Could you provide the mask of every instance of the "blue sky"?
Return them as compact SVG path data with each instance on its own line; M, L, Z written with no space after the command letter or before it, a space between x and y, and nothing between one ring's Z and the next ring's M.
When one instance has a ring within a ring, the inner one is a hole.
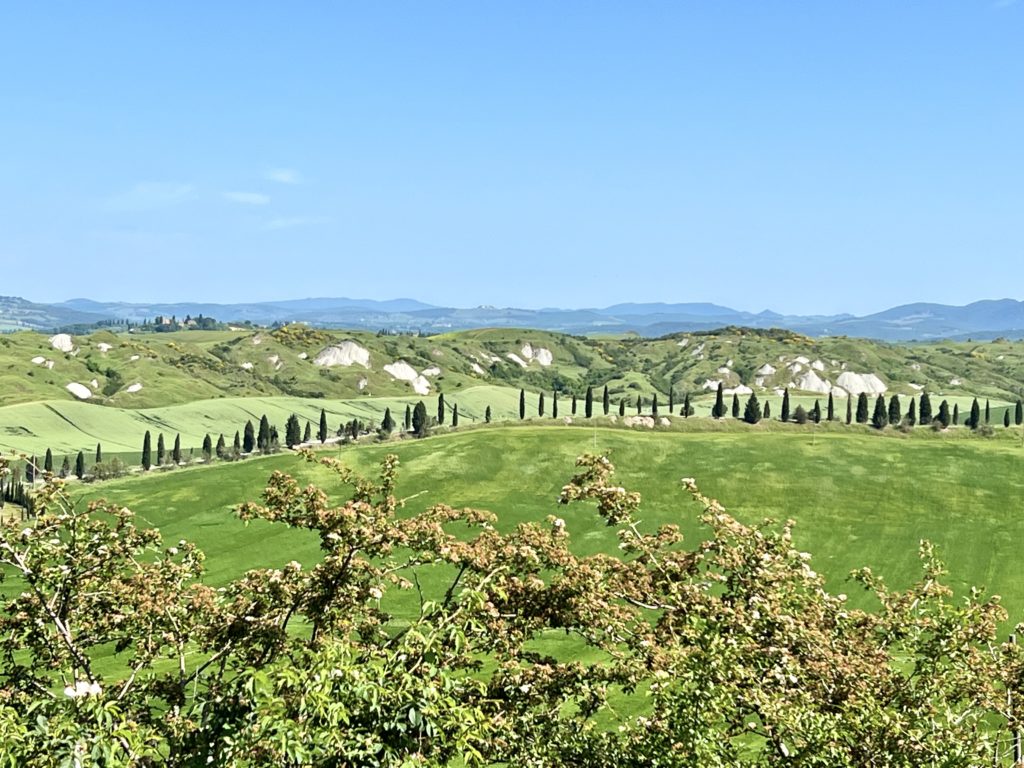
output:
M602 306L622 301L711 301L747 310L863 313L910 301L958 303L989 297L1024 296L1024 1L749 2L351 2L4 3L0 10L0 293L46 302L82 296L100 299L244 301L313 296L410 297L445 305Z

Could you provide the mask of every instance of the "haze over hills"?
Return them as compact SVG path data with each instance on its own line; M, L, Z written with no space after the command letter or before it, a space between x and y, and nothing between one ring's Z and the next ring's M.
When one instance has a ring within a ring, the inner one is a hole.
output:
M576 334L633 333L650 338L683 331L709 330L729 326L787 329L811 336L849 336L891 341L1009 337L1024 338L1024 302L1008 299L979 301L963 306L923 303L908 304L861 317L845 313L830 315L789 315L768 309L755 313L709 303L623 303L601 308L555 308L533 309L485 306L462 308L435 306L409 298L382 300L342 298L319 298L228 304L204 302L106 302L78 298L54 304L42 304L15 297L0 297L0 332L21 329L43 330L115 320L138 322L160 315L179 317L202 315L224 321L263 324L300 322L324 328L381 329L430 333L490 327L522 327Z

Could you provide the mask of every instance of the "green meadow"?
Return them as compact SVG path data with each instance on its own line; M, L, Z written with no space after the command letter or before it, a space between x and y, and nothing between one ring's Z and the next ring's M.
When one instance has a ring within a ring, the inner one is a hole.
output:
M554 426L498 426L397 443L342 447L325 451L364 473L372 473L382 456L393 451L401 458L400 492L412 510L439 503L493 510L503 530L553 514L565 518L575 549L582 554L616 550L617 538L586 506L562 507L556 504L557 493L572 473L575 456L588 451L608 452L617 467L622 484L643 494L643 525L650 529L665 523L680 524L692 546L703 535L697 506L679 489L679 478L689 475L741 520L793 519L797 545L813 554L813 562L835 592L848 592L854 605L871 605L845 578L851 569L869 565L895 587L909 584L918 572L917 550L920 539L932 539L950 568L950 582L961 594L974 584L1001 595L1012 622L1024 618L1024 575L1016 559L1024 533L1024 449L1017 433L985 439L962 430L944 436L925 429L912 436L859 429L725 429L715 432L644 431ZM207 553L208 581L220 584L250 568L280 566L293 559L309 564L318 554L314 538L280 525L240 523L230 511L240 501L257 499L269 474L277 469L323 485L340 502L346 495L335 476L290 454L124 479L97 486L72 486L75 496L104 496L135 509L144 523L160 528L167 543L192 539ZM423 573L425 589L440 589L446 573Z

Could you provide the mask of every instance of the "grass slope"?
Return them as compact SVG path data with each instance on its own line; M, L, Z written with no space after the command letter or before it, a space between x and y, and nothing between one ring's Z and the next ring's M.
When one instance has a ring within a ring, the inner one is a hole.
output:
M695 476L705 492L719 498L738 517L749 522L766 516L795 519L797 544L814 555L814 563L836 591L849 591L854 604L866 605L866 598L843 584L847 572L868 564L895 586L908 584L917 574L916 549L922 537L936 542L959 589L978 584L1002 595L1013 621L1024 615L1024 576L1014 560L1024 533L1024 483L1019 470L1024 451L1016 440L951 439L876 435L861 431L737 430L685 433L525 426L468 431L421 441L340 449L347 463L369 472L386 452L397 452L402 460L400 494L413 497L411 508L437 503L487 508L498 514L501 529L554 514L565 517L575 547L580 553L611 552L618 546L614 534L585 506L560 507L554 502L578 454L589 450L610 451L624 485L644 493L644 527L680 523L692 544L702 533L696 521L698 510L677 488L680 476ZM344 493L324 471L289 456L121 480L76 493L101 494L136 509L145 521L160 528L169 543L181 538L193 539L208 553L209 579L216 584L255 566L280 566L292 559L308 562L317 553L313 538L280 526L240 524L230 513L231 504L257 497L270 471L279 469L330 485L333 493ZM423 575L426 589L439 589L443 573Z

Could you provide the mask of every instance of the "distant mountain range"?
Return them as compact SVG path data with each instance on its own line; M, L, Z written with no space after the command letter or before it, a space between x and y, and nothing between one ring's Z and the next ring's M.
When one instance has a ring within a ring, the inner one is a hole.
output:
M865 316L842 314L826 316L785 315L768 310L754 314L708 303L625 303L602 308L565 309L547 308L538 310L484 306L472 308L437 307L408 298L383 301L342 298L318 298L233 304L100 302L82 298L54 304L39 304L15 297L0 297L0 332L21 329L47 330L114 320L138 322L160 315L182 317L202 315L223 321L261 324L300 322L327 328L382 329L430 333L488 327L523 327L577 334L634 333L650 338L681 331L709 330L726 326L779 327L816 337L842 335L892 341L1005 337L1024 338L1024 302L1008 299L978 301L962 307L927 303L908 304Z

